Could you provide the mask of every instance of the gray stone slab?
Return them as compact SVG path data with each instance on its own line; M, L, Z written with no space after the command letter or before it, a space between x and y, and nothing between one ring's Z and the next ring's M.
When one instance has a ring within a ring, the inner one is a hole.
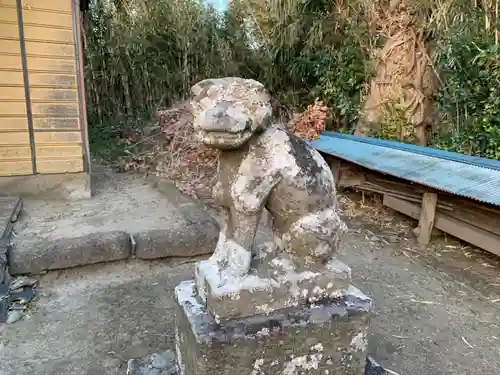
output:
M89 235L72 238L61 238L52 240L44 239L43 240L26 238L21 239L10 251L9 262L9 267L11 275L28 274L37 274L49 270L62 269L85 265L126 259L131 256L131 246L130 237L127 232L119 231L95 233Z
M218 324L204 306L196 297L196 285L194 281L186 281L176 286L175 293L178 305L176 332L176 353L180 373L184 375L216 374L220 375L249 374L259 375L268 374L321 374L364 375L366 363L366 350L371 300L351 285L342 297L324 304L297 307L274 312L268 315L259 315Z
M133 233L133 237L136 243L135 254L139 259L154 259L170 257L188 257L212 253L216 245L219 232L219 228L216 220L205 220L204 222L196 223L188 223L183 227L161 229L154 229L137 233Z
M211 259L199 262L196 266L196 278L197 286L201 300L205 302L208 310L217 321L221 321L258 314L267 314L280 309L292 307L302 304L314 303L321 300L335 298L342 295L349 286L351 279L351 271L349 267L336 259L332 259L321 271L307 271L297 273L290 258L284 253L277 256L265 246L261 246L254 260L249 274L241 278L229 280L222 280L219 273L219 268Z

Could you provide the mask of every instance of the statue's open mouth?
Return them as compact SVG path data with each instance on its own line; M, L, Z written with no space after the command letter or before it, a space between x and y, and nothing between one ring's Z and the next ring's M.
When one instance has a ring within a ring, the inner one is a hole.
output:
M250 134L250 131L246 130L241 132L235 133L226 132L210 131L201 131L200 133L204 139L206 137L215 138L224 138L229 140L232 139L236 140L239 139L244 138Z
M209 132L201 131L199 134L199 138L205 145L210 146L221 148L235 148L239 147L249 139L252 135L251 131L245 131L237 133L217 132Z
M252 136L252 132L249 125L244 130L236 132L227 131L208 130L200 129L198 133L199 140L205 144L210 146L221 147L226 148L239 147L245 142Z

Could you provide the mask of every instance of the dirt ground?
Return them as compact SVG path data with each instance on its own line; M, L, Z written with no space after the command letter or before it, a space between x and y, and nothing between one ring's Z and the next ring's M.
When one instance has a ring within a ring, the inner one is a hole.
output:
M466 247L451 239L440 239L428 248L419 248L401 228L412 224L398 217L379 226L368 219L370 213L361 211L361 215L347 215L350 232L343 245L340 258L352 267L354 284L373 298L374 305L369 350L376 360L397 374L420 375L496 374L500 365L500 267L496 258ZM55 374L94 375L126 374L126 360L173 347L173 289L178 282L193 277L193 264L175 264L170 262L130 260L48 273L41 278L40 297L34 304L29 316L13 325L0 327L0 375L50 375ZM267 230L262 228L259 239L266 237Z

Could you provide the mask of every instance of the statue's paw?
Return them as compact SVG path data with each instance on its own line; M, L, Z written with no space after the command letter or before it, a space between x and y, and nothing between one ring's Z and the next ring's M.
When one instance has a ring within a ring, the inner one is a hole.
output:
M251 251L245 249L236 243L232 241L228 241L226 245L228 249L227 267L224 271L224 273L231 277L236 278L240 278L248 274L251 265L252 255Z
M219 264L220 263L224 263L227 259L227 251L222 247L217 247L214 251L210 258L210 260L211 262Z
M246 250L238 253L232 253L230 259L228 263L228 268L233 275L240 277L245 275L249 272L251 263L252 255L250 251Z
M216 246L216 252L219 248L219 250L225 248L226 246L227 239L225 234L222 232L220 232L219 235L218 240Z
M210 258L211 261L217 263L217 264L226 262L228 258L230 249L228 249L226 237L223 233L220 233L219 238L214 251L211 257Z

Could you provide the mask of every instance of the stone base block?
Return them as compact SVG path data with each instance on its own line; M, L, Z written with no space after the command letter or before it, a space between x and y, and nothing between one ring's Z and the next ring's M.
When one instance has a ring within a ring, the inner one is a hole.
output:
M175 291L178 308L176 332L176 353L180 375L203 375L207 374L228 375L308 374L335 375L363 375L365 371L367 338L371 305L371 300L351 285L342 297L331 300L327 303L274 311L267 315L257 315L245 318L231 320L219 325L196 296L196 282L188 281L178 285Z
M129 360L125 375L179 375L177 363L175 356L169 349L167 351L150 355L144 358L136 358ZM366 360L366 363L364 375L389 375L390 373L377 363L372 357L368 356Z
M257 252L257 256L253 259L250 273L244 277L222 281L218 265L211 259L199 262L196 266L196 280L198 293L201 299L218 322L249 316L269 313L278 310L338 297L342 295L349 286L351 279L351 271L349 267L337 259L333 259L320 270L297 271L292 261L286 253L277 255L264 246Z

